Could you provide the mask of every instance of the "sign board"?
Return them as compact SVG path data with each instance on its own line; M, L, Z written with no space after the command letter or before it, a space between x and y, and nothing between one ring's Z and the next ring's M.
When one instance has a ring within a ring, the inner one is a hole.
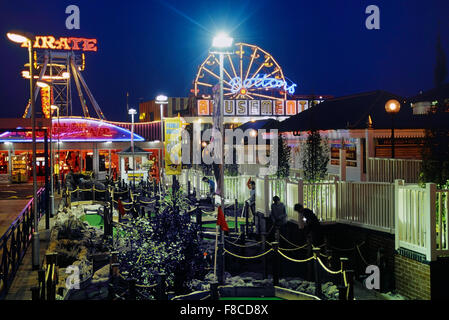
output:
M180 118L164 119L165 125L165 140L164 144L165 158L165 171L167 175L180 175L182 170L181 155L181 140L182 122Z

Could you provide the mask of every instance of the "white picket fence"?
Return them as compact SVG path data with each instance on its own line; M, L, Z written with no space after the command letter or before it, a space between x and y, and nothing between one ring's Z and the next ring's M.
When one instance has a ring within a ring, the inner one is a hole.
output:
M395 190L396 232L395 233L396 249L401 248L408 249L423 254L428 261L434 261L437 257L442 256L449 255L449 243L448 239L449 231L448 226L449 190L437 190L435 184L429 183L423 188L417 185L405 185L403 180L396 181Z
M402 179L406 181L406 183L418 183L419 173L421 172L422 160L401 159L379 158L368 158L367 171L367 176L369 181L378 182L389 182L393 183L397 179Z
M334 181L311 184L305 183L301 180L285 179L281 180L270 177L250 177L256 182L256 210L266 216L270 214L271 205L273 196L277 195L286 206L288 217L290 221L298 223L298 214L294 210L294 204L299 203L312 210L322 222L327 223L337 222L354 225L365 228L395 234L396 249L404 248L424 255L428 261L434 261L438 256L449 255L449 226L447 221L449 208L449 190L437 190L435 184L428 184L423 188L415 184L405 184L405 180L397 180L393 183L385 182L360 182ZM232 203L236 198L240 204L250 197L247 182L250 176L242 175L234 177L225 177L225 198ZM181 184L185 186L187 181L191 181L191 188L195 187L200 194L208 194L208 185L201 181L202 176L200 172L186 171L181 177Z

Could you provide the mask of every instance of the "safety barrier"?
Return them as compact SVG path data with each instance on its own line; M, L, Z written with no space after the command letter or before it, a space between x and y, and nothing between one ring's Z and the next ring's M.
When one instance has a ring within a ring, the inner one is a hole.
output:
M22 211L10 226L0 239L0 299L4 299L10 287L27 249L31 241L34 230L34 205L37 205L37 210L39 218L39 221L45 211L45 195L44 188L40 188L37 193L37 200L31 199Z
M45 300L52 301L56 300L56 286L58 283L58 274L57 257L57 253L46 253L46 263L42 269L38 271L38 286L33 287L31 288L32 296L32 300L36 301L39 300Z

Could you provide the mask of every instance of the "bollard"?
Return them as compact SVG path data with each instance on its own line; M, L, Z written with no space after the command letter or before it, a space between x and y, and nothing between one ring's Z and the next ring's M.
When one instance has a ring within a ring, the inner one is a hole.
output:
M220 227L219 230L219 237L217 255L217 276L219 284L223 285L225 281L224 272L225 265L224 246L224 236L223 232Z
M340 284L345 287L346 285L345 281L344 280L344 272L345 272L347 268L348 258L344 257L340 257L340 267L343 272L342 275Z
M92 188L92 200L95 201L96 200L95 195L95 185L93 185Z
M273 264L273 286L278 286L279 284L279 255L278 251L279 247L279 243L277 242L273 242L272 245L274 251Z
M265 254L262 258L263 270L263 279L267 279L267 267L266 260L266 256ZM261 235L262 246L262 252L265 252L266 248L266 234L264 231Z
M246 226L245 230L245 234L248 235L249 219L249 205L247 201L245 203L245 226Z
M32 301L38 301L39 299L39 287L35 286L30 289L32 294Z
M327 265L329 269L334 270L334 264L333 251L331 249L327 249L326 252L327 257L328 255L327 261Z
M215 301L219 300L218 282L216 281L211 281L210 284L211 299Z
M38 279L40 291L40 300L45 300L45 271L41 269L42 270L38 270Z
M348 296L348 300L354 300L354 271L352 270L347 270L346 273L346 277L348 284L349 289Z
M111 263L110 268L110 276L111 274L110 280L108 286L108 299L110 300L114 300L115 298L116 286L117 286L119 270L119 263Z
M128 289L129 294L128 295L128 300L136 300L136 280L131 278L129 279L127 279Z
M241 224L240 227L240 233L241 235L240 240L241 244L245 244L246 240L245 233L246 226L245 224Z
M346 299L347 287L339 285L338 287L339 295L339 300L345 301Z
M140 214L140 217L145 217L145 207L142 206L140 209L141 209L140 212L141 210Z
M166 283L165 285L166 280L166 276L164 273L160 273L158 276L158 282L156 288L156 299L159 300L167 300L166 289Z
M235 199L234 208L235 225L235 233L238 233L238 219L237 215L238 207L238 201L239 200Z
M318 258L320 255L320 247L316 248L314 246L313 250L313 254L315 258L314 261L315 284L315 295L320 298L322 297L321 277L320 274L320 268L318 260Z

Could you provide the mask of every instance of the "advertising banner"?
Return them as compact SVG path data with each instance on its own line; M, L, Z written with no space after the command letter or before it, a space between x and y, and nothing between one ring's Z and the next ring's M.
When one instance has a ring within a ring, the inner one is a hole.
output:
M165 141L164 145L165 149L165 171L167 175L180 175L182 170L181 155L181 138L182 122L180 118L164 119L165 125Z

